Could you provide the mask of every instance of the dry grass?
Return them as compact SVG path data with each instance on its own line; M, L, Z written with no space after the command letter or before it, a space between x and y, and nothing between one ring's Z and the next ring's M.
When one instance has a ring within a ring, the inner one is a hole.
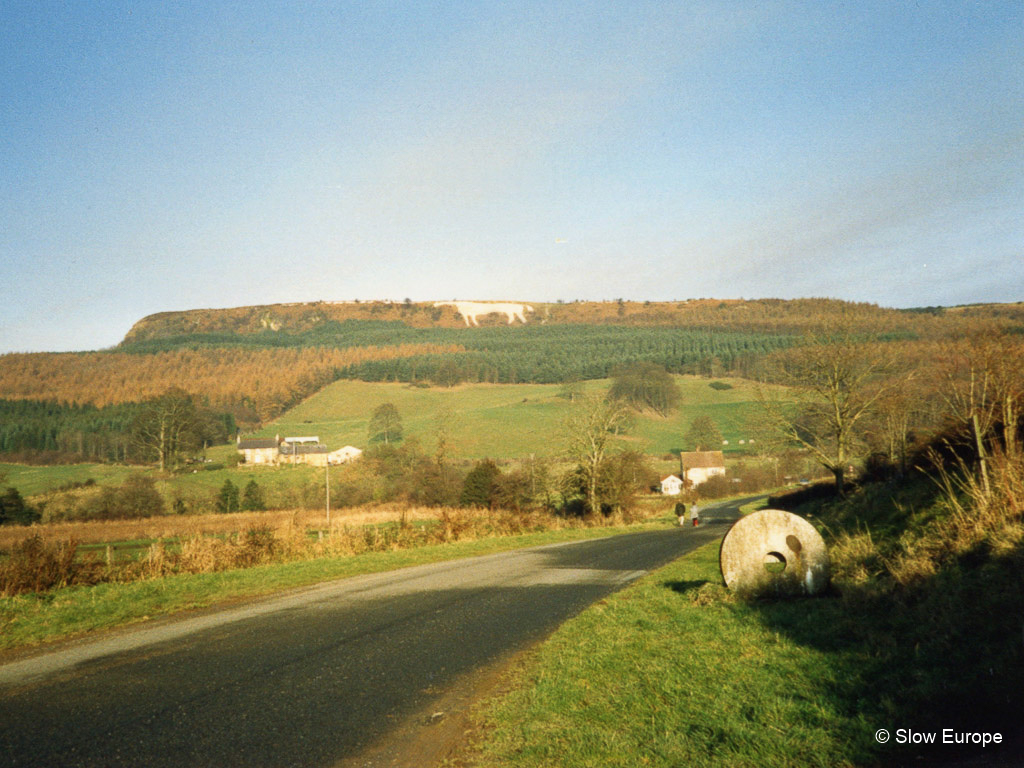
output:
M126 520L57 522L30 526L0 526L0 552L7 551L28 537L37 534L45 541L73 540L83 544L179 538L200 535L229 534L264 525L277 529L287 524L309 528L326 528L325 511L299 509L264 512L249 512L184 516L168 515ZM397 506L376 506L332 511L332 524L366 525L400 521L403 516L410 521L436 520L440 511L432 508L404 508Z
M834 538L830 546L834 580L852 593L870 584L882 589L912 590L931 581L948 564L973 552L984 551L997 555L1013 552L1024 539L1024 455L1019 449L1008 454L1000 453L992 458L989 468L990 481L988 489L977 473L961 463L953 469L940 468L936 478L940 491L937 516L924 527L905 530L894 540L876 542L868 531L844 531Z

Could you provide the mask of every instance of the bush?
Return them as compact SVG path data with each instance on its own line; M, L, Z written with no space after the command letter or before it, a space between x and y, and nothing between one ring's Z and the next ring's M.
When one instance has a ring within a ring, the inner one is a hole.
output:
M165 503L156 488L155 482L150 476L136 474L128 477L117 493L116 518L129 518L148 517L165 514Z
M8 487L0 497L0 525L10 524L19 525L28 525L40 519L40 513L26 503L18 490L13 487Z
M496 486L501 476L501 471L491 459L486 459L478 462L468 474L464 480L459 502L461 506L492 507L495 501Z
M26 539L12 549L10 556L0 564L0 595L9 596L26 592L38 592L75 584L93 584L101 580L102 566L90 561L76 562L77 543L73 541L64 541L47 544L38 534Z
M91 486L49 496L42 506L42 517L45 522L76 520L129 519L161 515L165 513L166 506L152 479L145 475L136 474L128 477L120 487L106 486L99 488Z
M837 496L834 483L830 481L824 481L811 484L797 489L784 491L769 497L768 506L772 508L790 511L794 510L803 504L813 501L819 501L831 499Z

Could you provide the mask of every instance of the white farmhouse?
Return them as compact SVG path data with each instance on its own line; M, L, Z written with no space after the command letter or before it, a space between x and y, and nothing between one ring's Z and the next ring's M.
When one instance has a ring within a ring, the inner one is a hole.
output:
M682 492L683 483L682 479L673 474L666 477L661 480L661 493L664 495L678 495Z
M362 450L353 446L347 445L347 446L329 453L328 456L328 462L333 465L344 464L356 460L363 454Z
M685 480L694 487L716 476L725 476L725 470L723 451L697 451L695 452L684 452L680 454L681 464Z

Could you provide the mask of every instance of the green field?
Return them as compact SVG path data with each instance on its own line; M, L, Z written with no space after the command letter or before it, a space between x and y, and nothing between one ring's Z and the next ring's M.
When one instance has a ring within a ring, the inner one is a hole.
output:
M66 485L85 482L92 479L99 485L119 484L129 475L140 470L126 466L89 463L83 464L41 466L16 464L0 464L0 485L9 485L17 488L23 496L30 496L54 490Z
M468 459L556 456L565 450L561 425L570 407L563 384L537 385L466 384L450 388L421 388L399 383L374 383L346 380L333 383L259 431L260 436L318 435L332 450L348 444L366 448L368 422L375 407L387 402L393 403L401 414L406 438L416 437L428 450L435 444L439 423L446 423L454 456ZM700 414L712 416L729 445L722 447L730 453L744 449L738 441L749 439L746 422L757 409L753 382L737 379L722 379L734 388L721 391L711 388L709 379L686 376L676 376L682 393L682 408L665 418L641 413L629 438L636 448L648 454L660 455L685 448L684 437L691 422ZM579 385L584 392L602 393L608 390L609 380L593 380Z

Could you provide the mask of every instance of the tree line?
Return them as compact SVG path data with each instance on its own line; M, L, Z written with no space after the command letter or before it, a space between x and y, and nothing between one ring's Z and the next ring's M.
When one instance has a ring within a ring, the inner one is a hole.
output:
M364 346L345 348L291 348L285 349L215 348L177 349L145 354L117 352L7 354L0 356L0 398L50 401L102 407L154 398L177 386L199 395L212 407L231 412L239 423L253 424L273 418L336 379L343 369L365 360L430 353L455 353L459 346L412 345Z
M171 468L206 445L222 444L233 438L237 430L232 414L211 409L190 394L179 389L173 389L143 402L121 403L102 407L46 401L24 400L0 400L0 452L13 461L70 462L86 461L140 463L157 462L161 469Z
M833 475L837 492L843 493L850 469L859 467L867 474L905 473L912 462L920 464L922 452L942 450L972 464L987 492L988 463L996 456L1016 462L1024 407L1024 337L990 328L953 340L906 344L869 342L842 329L819 335L800 346L765 358L762 378L786 386L787 401L775 400L762 390L761 403L764 416L761 447L767 449L774 443L799 447Z
M741 375L751 370L759 358L771 351L790 346L794 338L784 335L699 331L676 328L581 325L507 327L485 327L465 333L435 329L421 329L426 336L440 339L441 333L460 340L466 352L456 355L416 355L401 359L363 361L340 371L344 377L370 381L423 382L445 387L461 383L559 383L608 377L615 367L638 362L653 362L673 373L717 375L733 374Z

